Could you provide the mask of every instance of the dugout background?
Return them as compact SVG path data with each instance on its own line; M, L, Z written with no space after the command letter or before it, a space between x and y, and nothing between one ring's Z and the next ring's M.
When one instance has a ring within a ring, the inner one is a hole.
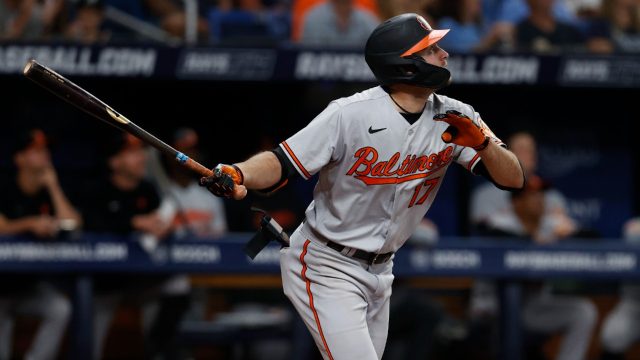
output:
M534 132L539 141L541 172L569 197L571 213L589 226L596 228L605 236L617 238L623 221L637 213L640 208L637 191L640 150L635 131L638 115L636 111L637 88L558 87L547 85L472 85L455 83L441 92L473 105L499 137L506 138L509 133L522 129ZM177 127L190 126L199 131L205 158L199 160L208 167L219 163L240 161L261 149L269 148L304 126L333 99L375 85L367 82L321 81L285 81L263 82L241 81L204 81L167 79L68 77L143 127L165 141ZM0 92L3 130L0 135L0 169L3 176L11 171L9 150L13 135L21 128L39 125L54 137L54 158L64 185L72 190L87 176L100 176L99 142L116 129L94 119L58 99L22 76L3 75ZM456 166L454 171L449 171L443 188L429 214L441 228L441 234L450 236L467 235L469 230L465 220L470 187L482 179L468 176ZM296 181L293 185L297 189L300 201L306 206L310 198L313 182Z

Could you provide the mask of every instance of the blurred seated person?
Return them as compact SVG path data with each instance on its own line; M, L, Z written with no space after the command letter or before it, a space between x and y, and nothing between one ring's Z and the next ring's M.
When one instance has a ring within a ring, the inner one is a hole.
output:
M602 352L601 360L622 360L630 357L625 357L630 348L640 340L640 285L636 282L624 282L621 288L621 295L619 300L615 307L611 312L607 314L604 320L600 336L600 341ZM623 236L626 242L630 244L636 245L640 244L640 216L627 221L623 228Z
M470 203L470 220L475 233L482 231L486 224L488 217L499 213L509 213L513 212L510 192L502 190L498 188L489 181L475 188L472 192ZM526 178L535 174L538 168L538 153L536 140L531 133L524 131L518 131L511 135L507 140L507 146L516 156L519 160L523 169ZM557 222L563 222L567 223L572 221L568 214L566 197L556 189L552 188L545 191L545 212L559 218Z
M111 34L105 28L105 12L103 0L77 0L75 11L75 15L67 27L65 33L65 38L72 41L88 44L95 43L104 43L110 40Z
M188 19L184 10L184 1L180 0L143 0L145 7L150 15L155 18L160 27L171 35L183 39L185 38L185 31ZM203 17L198 14L195 26L197 35L199 39L205 39L208 35L208 23Z
M127 15L135 20L142 21L158 27L174 37L180 38L184 38L187 21L186 15L184 9L185 5L183 0L70 0L73 1L88 3L92 5L100 5L105 8L110 8L116 11ZM132 29L110 21L105 26L114 39L126 41L139 38L146 39L139 33ZM196 21L196 31L198 36L206 38L207 34L207 23L202 16L197 16ZM197 0L201 7L202 0Z
M327 1L325 0L293 0L290 5L291 13L291 39L294 43L300 41L304 19L307 13L316 6ZM381 3L380 0L354 0L354 6L362 10L369 11L370 13L382 16L381 11L384 6L394 1L405 1L403 0L383 0ZM431 1L433 0L408 0L412 2ZM288 0L280 0L284 2Z
M591 52L607 54L616 52L625 53L635 53L640 51L640 3L633 0L602 0L600 16L589 21L587 28L587 47Z
M199 175L185 167L173 158L163 154L161 159L163 174L152 174L153 177L167 176L166 183L162 190L163 198L163 206L169 206L171 210L165 215L171 223L171 229L174 236L177 240L195 238L214 240L226 234L227 227L224 203L221 198L213 196L204 188L198 185ZM150 340L147 345L147 357L152 358L161 355L169 359L177 359L179 355L179 348L176 337L179 326L190 305L192 291L189 276L185 274L178 274L169 277L161 286L157 307L149 306L148 311L155 310L156 315L150 326L149 335ZM189 157L201 162L206 162L198 148L198 136L194 129L188 128L180 128L173 135L171 146Z
M442 28L453 29L441 41L441 46L449 51L456 53L464 53L481 52L505 50L511 50L514 45L515 26L511 23L505 22L488 23L484 21L482 11L482 0L449 0L444 3L443 17L438 22L438 26Z
M345 47L363 48L369 36L373 30L379 23L379 19L368 11L355 6L354 0L326 0L308 11L304 17L300 42L301 44L314 46Z
M585 37L578 27L568 22L565 22L556 17L553 12L553 6L554 0L526 0L530 10L528 17L517 23L516 30L516 47L523 51L530 51L540 53L555 53L571 51L581 51L585 50Z
M428 23L435 27L440 28L437 18L440 13L440 6L443 5L439 0L378 0L376 1L378 8L379 16L383 21L397 15L405 13L415 13L424 17Z
M219 0L216 6L211 6L208 13L208 19L210 34L209 40L213 43L222 42L231 43L272 44L289 39L291 35L292 19L293 13L288 0Z
M0 0L0 39L8 39L37 40L54 34L57 30L63 20L63 12L65 4L65 0L48 0L44 1L32 0Z
M108 140L104 149L108 171L104 177L87 190L82 209L87 232L112 234L126 237L127 241L139 241L150 238L162 240L170 232L170 222L163 219L159 212L160 197L155 187L144 178L147 158L143 143L137 138L127 133L118 132ZM120 303L129 295L137 300L147 300L145 296L154 296L165 277L160 276L128 275L124 277L120 274L108 274L94 276L94 359L101 358L104 344L112 318Z
M505 21L515 24L521 21L531 14L531 9L526 0L499 0L500 3L494 11L494 21ZM551 2L552 12L553 16L560 21L567 23L576 24L578 20L576 13L566 0L552 0ZM491 2L487 0L482 0L485 2Z
M532 281L528 283L524 297L523 320L524 328L533 333L554 335L562 332L563 339L555 359L562 360L581 360L586 358L591 339L597 320L597 309L589 299L577 296L554 294L552 283ZM538 245L549 245L570 237L582 237L581 229L574 223L554 216L545 211L545 191L551 186L537 175L530 175L524 189L511 194L513 213L497 213L487 219L486 235L496 237L502 236L530 241Z
M256 191L249 192L247 198L242 201L230 201L225 203L226 207L227 219L230 230L238 232L254 232L258 230L263 216L260 212L253 211L249 208L255 207L266 211L287 233L291 234L299 225L304 220L307 203L302 198L302 193L308 190L307 188L300 190L297 185L305 186L307 182L301 182L297 179L293 179L284 186L270 193L264 193ZM270 135L263 134L260 139L258 151L262 151L276 147L278 142Z
M0 235L11 235L31 237L42 241L55 240L61 230L71 230L80 226L80 216L68 199L59 183L57 173L52 163L46 136L41 129L32 129L18 135L13 150L13 162L15 166L15 176L0 187ZM62 339L71 314L71 303L64 294L59 290L55 280L39 274L13 274L3 279L0 289L0 359L10 359L12 318L17 315L28 315L42 318L37 331L25 355L26 359L55 359L58 355Z
M198 183L199 175L188 169L174 159L164 155L162 159L163 167L168 179L167 187L162 190L164 197L164 201L172 202L175 209L175 213L172 220L172 229L176 237L181 238L192 236L200 238L217 238L223 236L227 231L227 226L224 203L221 198L213 196ZM174 148L191 158L201 162L206 162L198 148L199 138L195 130L191 128L180 128L175 132L171 143Z
M528 178L526 187L523 191L510 193L511 203L513 211L497 213L490 215L486 222L485 234L489 236L503 236L532 238L536 244L542 244L555 243L559 238L576 237L580 229L570 217L558 217L546 211L545 192L551 187L548 183L533 173Z

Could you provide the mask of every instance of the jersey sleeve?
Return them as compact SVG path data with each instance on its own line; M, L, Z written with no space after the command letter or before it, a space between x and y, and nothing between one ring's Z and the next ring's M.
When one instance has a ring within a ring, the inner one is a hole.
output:
M338 158L341 148L337 145L341 143L342 135L340 123L341 117L340 107L337 103L333 102L312 120L308 125L286 140L281 143L280 146L289 160L301 176L306 179L310 178L329 162Z
M473 173L474 168L480 160L480 155L476 151L469 147L460 147L461 149L458 154L456 158L456 162L467 169L469 171ZM474 111L473 114L472 121L478 125L485 136L489 136L490 140L497 144L501 146L505 146L504 142L496 136L493 132L488 126L482 119L479 114L480 113Z

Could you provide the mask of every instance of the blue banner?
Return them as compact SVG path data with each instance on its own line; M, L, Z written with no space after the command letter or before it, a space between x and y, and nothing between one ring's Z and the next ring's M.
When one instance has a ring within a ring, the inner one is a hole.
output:
M145 246L134 237L126 238L86 234L77 240L65 241L38 241L22 238L0 238L0 271L85 273L96 272L168 273L175 272L200 273L223 273L276 274L280 273L279 258L279 247L274 244L267 247L253 260L243 253L243 247L251 234L242 234L218 240L189 240L173 241L169 240L154 247ZM549 246L538 246L520 241L481 239L462 239L444 237L436 247L424 247L407 244L397 252L394 258L394 275L399 276L458 276L512 278L545 278L556 277L624 279L640 277L640 247L629 246L621 242L597 242L571 241Z
M269 48L168 47L137 45L118 46L114 45L93 46L62 44L32 44L17 43L0 45L0 74L19 75L28 60L33 58L59 72L68 75L100 77L152 77L197 80L268 81L324 81L373 82L374 78L360 51L338 50L325 50L289 47ZM632 56L622 56L608 57L585 55L540 56L531 54L515 54L453 55L449 57L449 67L457 84L486 85L537 85L635 87L640 86L640 58Z

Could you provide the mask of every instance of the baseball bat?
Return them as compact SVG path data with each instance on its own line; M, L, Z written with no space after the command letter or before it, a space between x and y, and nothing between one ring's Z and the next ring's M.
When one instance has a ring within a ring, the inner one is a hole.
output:
M142 128L137 125L90 93L48 67L31 58L24 67L23 73L26 77L65 101L94 117L135 136L144 142L154 147L163 153L170 156L187 168L203 176L212 176L212 171L195 160L178 151Z

